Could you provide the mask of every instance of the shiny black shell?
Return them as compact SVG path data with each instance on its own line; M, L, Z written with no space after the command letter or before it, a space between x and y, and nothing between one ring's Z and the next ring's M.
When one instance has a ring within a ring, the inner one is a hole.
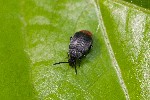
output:
M81 30L81 31L75 33L73 37L72 36L70 40L69 51L69 56L77 59L80 59L88 53L91 48L93 40L92 41L92 36L91 32L85 30Z

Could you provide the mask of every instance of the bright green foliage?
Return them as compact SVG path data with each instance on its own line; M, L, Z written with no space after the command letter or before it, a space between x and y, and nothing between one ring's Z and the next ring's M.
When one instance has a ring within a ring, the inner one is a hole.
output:
M97 1L91 0L48 0L26 0L16 1L9 1L6 5L1 6L0 21L1 21L0 34L0 87L0 100L48 100L52 99L57 100L121 100L131 99L132 100L149 99L150 89L149 89L150 59L150 11L148 10L123 1L119 1L101 0ZM82 61L80 67L77 67L78 73L76 76L74 69L67 64L53 65L56 62L68 60L67 55L70 38L77 31L82 30L83 29L88 30L92 32L94 41L92 50Z
M123 1L127 1L127 2L135 4L144 8L150 9L150 0L125 0Z

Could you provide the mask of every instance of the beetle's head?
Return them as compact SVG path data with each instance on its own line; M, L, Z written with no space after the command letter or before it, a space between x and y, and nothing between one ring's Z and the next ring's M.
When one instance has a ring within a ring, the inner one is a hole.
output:
M68 61L70 66L74 67L76 65L76 61L74 57L71 57Z
M69 57L71 58L67 61L69 62L62 62L54 63L53 65L64 63L69 63L70 66L75 68L75 72L77 75L76 62L76 58L74 57Z

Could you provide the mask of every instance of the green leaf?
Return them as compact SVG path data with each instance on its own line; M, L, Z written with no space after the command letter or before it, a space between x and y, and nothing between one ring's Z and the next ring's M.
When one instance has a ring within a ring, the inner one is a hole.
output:
M121 70L122 76L126 85L130 99L148 99L150 91L149 90L149 85L148 83L150 82L149 77L149 71L150 71L149 67L150 63L149 64L150 60L149 54L150 56L150 49L149 51L150 45L150 35L149 37L150 31L150 15L149 11L141 8L136 7L121 1L122 2L105 1L101 3L101 9L104 23L109 40L110 43L113 50L114 56Z
M96 99L117 100L122 100L129 99L133 100L148 99L150 94L149 87L150 55L150 23L150 11L126 2L122 1L99 0L99 1L76 0L72 1L64 0L60 0L56 1L52 0L37 0L15 1L9 1L6 5L1 5L2 12L0 15L1 24L0 31L0 64L1 70L0 81L1 79L0 88L0 100L23 100L40 99L45 100L56 99L79 99L98 100ZM80 67L77 67L78 74L76 76L74 68L71 68L68 64L52 65L56 62L68 60L67 55L70 38L74 33L83 29L91 31L93 34L93 41L94 39L93 47L89 54L82 61Z
M0 10L1 8L0 15L0 20L1 24L0 31L0 92L0 100L28 100L32 98L34 98L34 93L32 83L30 76L30 72L31 72L29 59L28 55L24 52L24 47L23 43L24 39L22 35L22 29L21 31L22 26L19 13L20 13L19 8L20 8L18 2L16 2L10 1L5 4L4 3L0 1Z
M150 1L148 0L123 0L128 2L131 3L132 3L138 6L145 8L150 9Z

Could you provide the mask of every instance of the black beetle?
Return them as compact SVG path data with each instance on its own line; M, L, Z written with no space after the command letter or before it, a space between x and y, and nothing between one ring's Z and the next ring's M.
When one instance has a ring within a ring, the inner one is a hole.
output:
M82 30L80 31L75 33L73 37L70 37L70 42L69 47L68 58L69 56L68 62L59 62L54 64L54 65L62 63L69 63L70 66L75 68L75 73L77 74L76 64L78 61L80 67L81 58L82 58L87 54L88 54L92 46L93 39L92 38L92 33L86 30Z

